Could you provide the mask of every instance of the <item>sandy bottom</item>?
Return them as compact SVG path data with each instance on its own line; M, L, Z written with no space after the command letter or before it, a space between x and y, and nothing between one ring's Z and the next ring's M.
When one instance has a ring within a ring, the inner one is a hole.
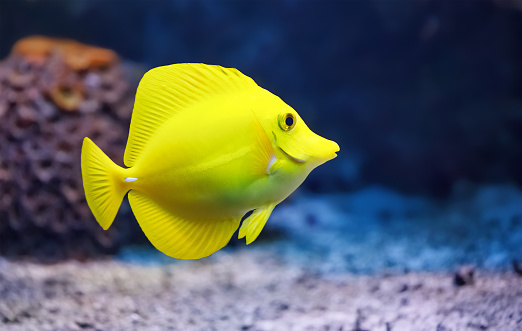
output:
M146 265L138 265L120 261L64 262L59 264L47 265L0 260L0 329L5 330L265 330L340 330L348 331L405 330L522 330L522 278L514 272L492 273L480 269L475 271L473 284L461 286L454 285L454 274L450 272L436 273L414 272L398 274L357 275L349 272L324 275L308 271L304 268L282 264L271 252L247 247L232 251L222 251L202 261L179 261Z
M0 330L242 330L403 331L522 330L522 277L515 272L513 264L522 267L522 191L512 186L495 186L460 190L450 200L442 201L403 195L380 188L369 188L359 192L339 195L296 195L276 208L260 237L248 246L234 238L228 247L207 258L196 261L182 261L171 259L151 248L126 248L115 258L82 263L73 261L50 265L0 259ZM474 265L473 278L464 279L461 286L455 285L455 271L465 265ZM125 219L127 226L136 225L133 219Z

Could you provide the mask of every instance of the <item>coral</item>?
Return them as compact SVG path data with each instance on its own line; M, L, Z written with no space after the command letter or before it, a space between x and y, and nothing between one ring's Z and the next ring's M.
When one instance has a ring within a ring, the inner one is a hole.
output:
M92 111L100 106L100 102L116 103L128 89L127 84L123 78L117 55L111 50L85 45L72 40L51 38L39 36L31 36L18 41L13 47L10 57L5 62L5 66L13 69L4 74L8 84L14 88L23 89L34 83L44 96L52 100L55 105L64 110L71 111ZM14 98L23 96L12 95Z
M101 68L113 65L118 59L116 53L111 50L87 45L68 39L60 39L41 36L30 36L20 40L13 46L12 53L26 58L30 63L37 64L43 64L48 56L56 52L60 52L64 62L70 69L77 70L83 70L91 68Z
M81 144L85 136L89 136L115 160L122 160L133 99L133 94L124 76L122 67L114 51L84 45L74 41L41 37L28 37L16 43L10 56L0 63L0 220L0 254L13 255L32 254L51 259L66 257L85 257L100 252L112 252L116 250L122 237L118 227L105 233L96 223L85 201L82 184L80 161Z

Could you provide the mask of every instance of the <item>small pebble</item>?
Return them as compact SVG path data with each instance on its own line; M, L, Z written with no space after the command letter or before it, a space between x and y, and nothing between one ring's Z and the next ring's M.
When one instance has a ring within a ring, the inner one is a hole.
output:
M84 329L90 328L94 328L94 327L91 323L80 321L76 321L76 325L81 328Z
M517 275L522 276L522 260L514 260L512 261L513 269Z
M454 283L456 286L460 286L471 285L474 283L474 272L475 270L473 266L469 265L464 265L466 266L462 266L455 272L454 277Z

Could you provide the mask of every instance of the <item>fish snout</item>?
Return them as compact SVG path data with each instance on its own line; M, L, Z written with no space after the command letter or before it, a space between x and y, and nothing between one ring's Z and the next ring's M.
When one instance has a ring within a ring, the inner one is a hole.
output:
M308 150L308 154L322 163L334 159L337 155L336 153L340 151L339 145L335 142L322 137L314 133L315 137L309 141Z
M285 136L278 138L274 132L274 137L276 144L289 158L298 163L306 163L313 164L315 167L336 157L336 153L340 150L339 146L336 142L323 138L307 128L307 131L300 131L296 136Z

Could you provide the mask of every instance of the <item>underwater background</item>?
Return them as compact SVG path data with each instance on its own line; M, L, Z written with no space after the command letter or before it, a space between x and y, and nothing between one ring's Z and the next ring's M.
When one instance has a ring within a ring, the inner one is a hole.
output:
M432 0L296 1L88 1L0 0L0 251L0 329L68 329L283 330L522 330L522 2L515 0L441 1ZM122 164L135 90L142 75L151 67L184 62L199 62L236 68L295 108L313 131L340 144L338 157L313 171L300 188L274 211L259 239L248 247L235 235L227 248L199 261L177 261L155 250L142 233L125 199L115 224L106 232L99 227L85 203L79 164L82 138L89 135L117 164ZM67 46L51 40L19 40L34 35L75 40Z

